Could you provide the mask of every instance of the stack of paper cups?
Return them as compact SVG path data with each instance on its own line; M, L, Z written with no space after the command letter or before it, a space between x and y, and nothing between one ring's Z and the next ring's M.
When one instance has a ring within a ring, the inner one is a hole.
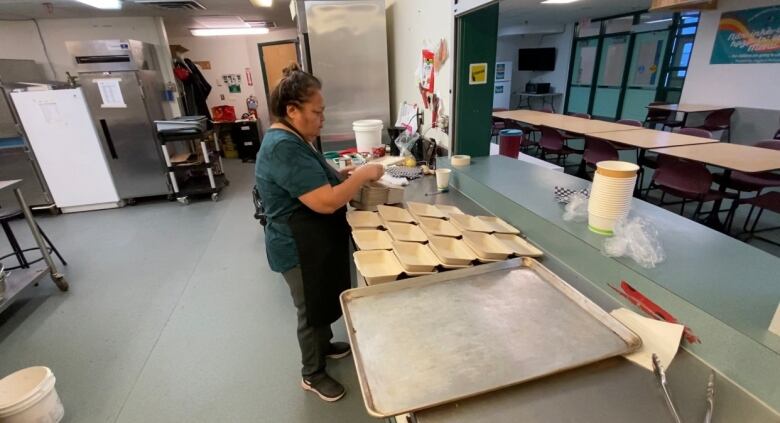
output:
M588 204L589 224L589 230L604 235L612 235L616 221L626 216L630 209L631 201L639 167L635 164L621 161L603 161L598 163L593 180L592 188Z

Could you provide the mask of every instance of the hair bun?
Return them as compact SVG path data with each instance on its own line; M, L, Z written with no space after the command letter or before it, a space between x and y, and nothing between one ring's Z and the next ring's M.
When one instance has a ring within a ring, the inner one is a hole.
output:
M295 62L291 62L290 64L283 69L282 73L285 78L289 77L296 72L302 72L302 69L301 69L299 64Z

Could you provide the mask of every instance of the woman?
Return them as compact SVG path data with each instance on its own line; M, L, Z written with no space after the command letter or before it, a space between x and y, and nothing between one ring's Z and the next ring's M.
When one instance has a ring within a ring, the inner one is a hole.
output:
M341 358L350 354L350 345L342 342L331 343L332 334L330 325L342 315L338 295L350 286L349 226L346 221L346 205L364 183L379 179L383 173L382 165L368 165L336 172L311 143L318 136L324 121L324 101L319 80L293 64L284 70L284 76L271 93L270 112L278 119L265 134L256 162L256 181L268 218L265 234L267 259L272 270L281 273L289 286L298 317L297 334L302 356L302 388L317 393L325 401L335 401L344 396L345 388L326 373L326 358Z

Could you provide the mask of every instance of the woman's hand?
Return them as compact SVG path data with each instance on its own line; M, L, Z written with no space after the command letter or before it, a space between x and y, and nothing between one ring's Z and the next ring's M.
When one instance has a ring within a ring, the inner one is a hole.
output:
M363 182L372 182L380 179L384 174L384 166L377 164L366 164L355 169L352 173L352 177L358 178Z
M357 167L358 166L347 166L343 168L338 169L340 174L344 179L348 177L350 173L354 171Z

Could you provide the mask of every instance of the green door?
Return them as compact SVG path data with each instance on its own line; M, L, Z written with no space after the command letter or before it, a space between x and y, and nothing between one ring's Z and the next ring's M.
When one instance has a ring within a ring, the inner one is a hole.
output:
M664 57L669 35L669 30L663 30L636 34L629 70L627 85L621 119L627 119L644 120L647 111L646 106L655 99L658 86L661 81L662 61Z
M627 35L605 37L600 56L600 61L597 84L593 106L592 115L612 120L616 119L618 112L618 108L622 86L629 41L629 35Z
M572 68L571 83L568 99L568 112L588 113L592 85L596 58L597 56L598 38L591 38L589 39L581 39L576 42L574 59Z
M495 67L498 25L499 4L494 4L456 18L456 77L454 136L454 154L465 154L476 157L489 155Z

